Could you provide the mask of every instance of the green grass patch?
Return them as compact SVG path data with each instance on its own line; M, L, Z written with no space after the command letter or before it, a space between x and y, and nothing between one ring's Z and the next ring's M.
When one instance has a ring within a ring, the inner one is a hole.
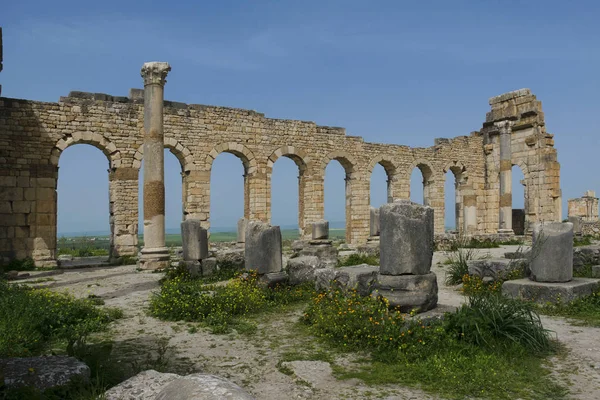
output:
M337 267L354 266L362 264L366 264L375 266L379 266L380 261L379 257L374 255L360 254L353 254L348 257L342 262L338 261Z
M220 286L207 284L203 281L179 275L164 281L159 292L152 296L150 304L150 313L156 317L165 320L177 321L181 320L202 322L211 328L213 333L227 333L233 328L239 328L243 331L254 331L242 317L258 313L281 306L306 301L315 293L311 285L303 285L294 287L281 285L271 288L260 284L257 273L252 271L247 273L241 273L226 285Z
M396 383L416 387L450 398L480 397L498 399L542 399L563 397L566 391L554 381L544 367L544 356L553 351L548 332L542 326L535 310L532 306L498 296L484 296L473 299L455 313L445 315L444 321L432 321L425 323L390 309L384 299L363 298L352 292L346 295L338 290L316 295L304 315L303 320L312 332L336 348L348 351L367 352L367 361L357 368L334 367L338 378L359 378L370 384Z
M443 263L450 266L446 272L445 281L446 285L456 285L462 282L464 276L468 274L468 267L467 262L476 258L477 254L475 250L470 248L459 248L455 251L450 253L447 260Z
M585 237L574 237L573 240L573 246L576 247L591 245L592 243L592 237L588 236L583 236Z
M553 304L549 303L540 307L540 312L547 315L564 317L573 321L580 325L587 326L600 327L600 289L589 296L581 298L565 304Z
M105 330L110 322L122 316L122 311L114 309L101 309L94 306L94 299L80 300L66 294L53 292L43 289L32 289L17 285L12 285L0 280L0 348L0 357L23 357L41 354L49 348L50 344L63 343L66 347L68 353L72 354L76 346L84 344L87 338L91 333Z
M36 269L34 261L30 258L20 259L21 260L14 259L9 262L5 264L0 264L0 273L11 271L31 271Z

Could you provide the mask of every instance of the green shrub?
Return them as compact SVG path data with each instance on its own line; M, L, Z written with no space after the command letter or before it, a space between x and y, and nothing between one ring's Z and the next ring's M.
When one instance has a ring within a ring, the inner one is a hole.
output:
M307 300L314 292L308 285L295 287L285 286L278 286L271 288L259 284L257 272L242 273L225 286L208 285L198 279L193 279L184 273L172 276L163 282L160 292L153 294L150 304L150 311L152 315L164 320L202 321L213 328L213 332L218 333L227 332L231 324L235 324L234 318L259 312L275 306L287 305L295 302Z
M90 333L104 330L111 321L121 316L121 312L117 310L102 310L96 307L89 300L78 300L66 294L58 293L43 289L32 289L0 281L0 348L0 357L9 357L30 356L42 353L52 341L57 340L65 343L68 353L72 354L74 347L83 343Z
M498 295L483 295L469 298L469 303L458 309L456 313L446 315L445 321L446 331L454 332L459 339L468 341L480 346L495 346L499 343L513 342L532 352L546 352L550 350L551 346L549 331L543 328L540 318L533 305L517 300Z
M334 347L348 351L368 351L372 357L361 366L347 371L342 367L336 367L336 376L341 379L358 378L372 384L396 383L414 386L452 398L535 398L544 399L564 395L564 389L552 381L543 367L539 351L549 349L548 333L540 327L538 315L528 309L504 299L474 301L463 307L455 314L446 314L446 322L434 321L424 323L414 318L409 319L395 310L390 310L385 300L359 296L355 291L346 295L340 291L331 290L317 295L310 304L303 317L308 329ZM494 311L493 307L499 307L501 311ZM480 314L496 312L490 316Z
M0 272L4 271L5 272L13 270L18 271L31 271L36 269L34 261L30 258L26 258L24 259L13 259L8 263L0 266Z
M380 262L379 257L374 255L360 254L353 254L348 257L342 262L338 261L337 267L353 266L362 264L366 264L376 266L378 266Z
M464 276L468 274L468 268L467 261L475 259L477 255L476 251L471 248L458 248L456 251L449 254L448 262L449 268L446 274L445 281L446 285L456 285L462 282Z
M578 321L582 325L586 325L600 327L600 290L596 290L592 295L577 299L565 304L559 303L555 304L549 303L539 308L541 313L549 315L560 316Z
M573 240L573 246L575 247L591 245L592 243L592 238L589 236L585 236L583 237L574 237Z

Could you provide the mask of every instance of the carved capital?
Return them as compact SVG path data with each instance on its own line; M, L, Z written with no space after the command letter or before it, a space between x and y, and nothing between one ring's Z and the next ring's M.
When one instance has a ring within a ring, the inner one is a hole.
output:
M511 133L511 129L514 122L509 120L502 120L504 121L494 122L494 125L501 135L502 134L509 134Z
M141 70L141 75L144 80L144 86L154 84L158 84L162 86L166 83L166 77L168 73L171 69L170 65L166 62L149 62L144 64Z

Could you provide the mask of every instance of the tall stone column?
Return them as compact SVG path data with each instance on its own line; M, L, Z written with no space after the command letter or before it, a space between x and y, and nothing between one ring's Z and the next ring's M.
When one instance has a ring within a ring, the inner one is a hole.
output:
M511 132L512 121L504 120L506 121L496 122L495 124L499 131L500 163L500 179L499 184L500 188L499 199L499 233L513 233L512 228L512 167Z
M163 121L164 85L166 81L166 77L171 68L167 62L150 62L144 64L141 71L141 75L144 80L144 154L144 247L141 251L139 263L140 268L150 270L166 268L169 264L169 254L165 242L165 200L164 177L164 144Z

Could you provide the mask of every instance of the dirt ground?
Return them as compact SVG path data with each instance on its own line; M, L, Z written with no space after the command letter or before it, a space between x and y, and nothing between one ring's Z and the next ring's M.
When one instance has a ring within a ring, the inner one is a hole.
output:
M358 380L337 380L332 374L331 365L322 361L301 361L281 362L292 353L309 353L319 351L321 344L299 332L297 322L302 309L293 310L286 314L268 314L259 321L257 333L250 335L234 333L223 335L213 335L194 324L184 323L164 322L146 315L150 294L158 289L158 280L164 275L159 273L137 272L135 266L118 266L55 271L54 275L42 277L35 273L25 281L32 285L70 292L77 297L87 297L91 294L101 297L107 306L120 307L126 316L114 324L111 335L115 343L114 351L132 354L141 358L168 358L169 365L184 371L212 373L232 380L260 400L317 399L429 399L437 398L417 390L396 385L368 386ZM543 317L544 326L553 331L566 348L566 354L551 360L551 368L556 378L568 384L573 399L600 399L600 328L579 327L561 318ZM436 251L432 270L438 275L439 305L459 306L465 299L454 287L444 285L444 267L441 263L446 257L445 253ZM506 246L499 249L479 250L480 255L499 256L507 251L514 251L517 246ZM354 361L351 356L336 354L335 365L350 366Z

